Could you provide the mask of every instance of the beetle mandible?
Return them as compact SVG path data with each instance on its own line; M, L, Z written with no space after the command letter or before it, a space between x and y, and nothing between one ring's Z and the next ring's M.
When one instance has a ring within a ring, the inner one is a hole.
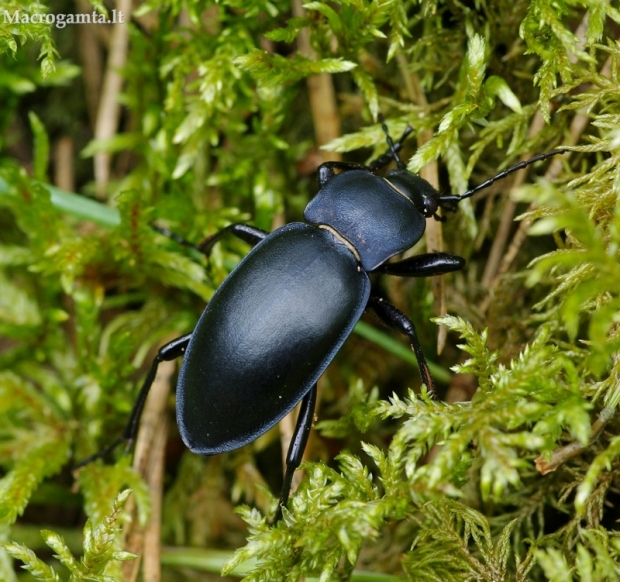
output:
M417 360L422 381L433 395L434 385L413 323L404 313L383 299L370 294L369 271L404 277L423 277L439 275L464 268L464 258L444 252L428 253L389 263L390 258L411 248L423 235L427 218L436 217L439 207L454 210L459 202L518 169L566 150L555 150L519 163L461 195L442 196L427 181L407 170L398 153L411 128L394 144L381 117L389 152L368 166L344 162L325 162L317 169L319 191L303 212L306 223L289 223L270 234L247 224L232 224L196 245L206 255L225 234L232 234L255 246L220 286L205 309L193 331L166 344L158 352L147 375L122 436L106 448L79 464L101 457L125 440L130 447L137 432L140 416L160 362L184 356L177 385L177 421L181 436L188 449L202 455L212 455L236 449L253 441L277 423L301 401L301 408L287 455L284 480L275 521L280 519L288 498L293 474L300 464L311 427L317 392L317 382L366 309L374 312L384 323L408 337ZM398 168L379 178L375 172L394 160Z

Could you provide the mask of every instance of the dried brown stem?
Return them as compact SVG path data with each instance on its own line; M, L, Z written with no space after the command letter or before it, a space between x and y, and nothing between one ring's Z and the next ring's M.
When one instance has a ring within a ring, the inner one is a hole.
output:
M480 312L485 313L490 304L492 292L498 285L500 277L508 271L526 238L531 222L527 219L521 222L517 231L514 236L505 255L504 250L516 207L516 203L509 201L506 206L502 219L498 235L494 241L491 253L481 283L482 288L489 289L489 292L480 306ZM575 144L587 126L589 119L584 113L578 112L572 122L570 129L570 144ZM549 180L555 178L560 172L562 162L558 159L554 159L544 177ZM576 36L584 42L588 21L588 14L586 14L576 29ZM542 128L542 116L538 110L530 128L529 135L533 135ZM521 185L525 176L525 172L519 172L512 188L514 190ZM608 76L610 70L611 56L602 67L601 74ZM537 206L533 202L527 210L531 210ZM568 55L571 61L576 62L574 55Z
M164 409L164 414L160 417L161 421L156 432L151 456L149 461L148 478L148 483L151 500L151 512L144 533L143 578L144 582L160 582L161 576L161 527L165 457L165 448L168 431L168 418Z
M161 511L163 484L165 448L168 431L167 404L173 376L175 372L175 362L165 361L160 364L143 411L136 443L133 466L144 479L148 485L151 501L151 511L147 524L143 526L137 522L134 509L134 518L126 535L125 550L141 556L143 563L143 578L145 582L159 582L161 575L160 569L161 531ZM140 564L140 560L124 563L123 572L123 582L134 582L137 578Z
M519 253L521 248L527 237L527 233L533 222L531 219L526 218L520 222L519 226L499 264L495 272L492 280L485 285L483 280L483 287L489 289L489 293L480 305L480 309L481 313L485 313L490 305L493 290L496 289L501 277L508 272ZM578 112L573 119L570 126L568 144L572 145L577 143L580 137L583 133L589 122L589 117L584 113ZM550 182L560 174L562 162L560 158L554 158L543 177ZM611 57L607 59L601 70L601 75L609 76L611 65ZM527 212L531 211L536 207L536 203L532 202L529 206ZM570 151L563 155L570 155Z
M577 441L568 444L560 448L553 452L549 461L540 455L535 461L536 468L543 476L554 471L565 462L579 455L590 447L601 435L605 427L613 417L617 409L610 407L605 407L600 413L598 418L593 424L591 430L591 436L587 444L583 444Z
M54 155L55 168L54 177L54 184L59 188L71 192L75 192L75 182L73 156L74 156L73 140L69 136L64 136L55 144Z
M96 123L98 107L99 107L99 97L101 93L101 84L103 65L102 49L96 33L97 29L105 28L98 25L90 23L86 23L76 27L79 42L79 46L82 68L82 75L85 91L85 95L90 121L93 129ZM79 13L88 13L92 12L92 6L85 0L78 0L77 5Z
M120 72L126 63L129 40L129 33L127 21L115 24L112 33L108 58L95 129L95 139L100 140L109 139L114 136L117 130L120 116L120 104L119 95L122 89L123 79ZM107 152L100 152L94 155L94 170L98 196L104 196L110 176L111 155ZM131 0L117 0L117 12L125 14L127 19L131 12Z
M516 203L509 197L507 197L499 228L493 243L481 282L482 288L488 288L496 276L497 270L501 260L510 232L512 226L516 209ZM532 137L541 131L544 126L544 120L539 110L535 115L529 130L528 137ZM513 182L511 190L515 190L523 185L527 174L527 168L516 173ZM522 155L520 161L524 161L531 157L530 153Z
M341 135L340 119L338 111L335 92L331 75L324 73L317 75L313 75L307 79L307 84L311 110L314 125L317 144L319 148ZM308 29L303 29L297 39L298 49L301 54L312 59L317 57L311 45ZM294 17L302 17L305 13L302 0L292 0L292 11ZM319 150L322 161L341 161L341 154L337 152L331 152Z
M341 135L340 120L337 107L336 98L331 75L327 74L309 76L307 82L310 104L317 144L319 148ZM281 420L279 424L281 445L284 465L292 436L299 407L298 405L293 411ZM297 39L298 49L301 54L309 58L316 58L316 55L310 44L309 31L303 28ZM319 149L321 161L341 161L341 155L337 152L329 152ZM305 13L302 0L292 0L293 17L302 17ZM298 471L293 478L291 493L295 490L303 474ZM320 388L317 398L317 409L320 396Z
M409 70L405 56L399 53L396 57L397 62L405 83L408 96L412 101L423 107L428 106L428 102L419 82L417 74ZM426 225L425 238L428 252L443 252L442 222L434 220L429 220ZM434 311L437 318L445 315L447 311L445 285L445 277L431 277L431 288L434 299ZM420 176L429 182L435 189L439 189L438 166L437 162L433 161L420 170ZM437 351L440 355L445 345L447 337L447 327L441 324L438 328L437 343ZM426 130L417 136L418 147L421 147L432 138L432 130ZM441 215L441 208L437 213Z

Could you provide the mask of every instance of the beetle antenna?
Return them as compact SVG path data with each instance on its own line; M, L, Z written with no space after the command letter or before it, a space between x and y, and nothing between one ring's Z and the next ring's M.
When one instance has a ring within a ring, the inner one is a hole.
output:
M488 187L495 182L504 178L510 174L522 169L533 163L557 155L570 151L566 149L557 149L552 151L540 154L519 163L503 171L479 185L460 195L455 195L439 196L439 202L440 206L452 207L457 204L462 200L470 197L477 192Z
M381 126L386 136L386 139L391 152L391 156L396 162L397 166L399 170L407 170L406 166L399 157L397 149L391 137L383 116L380 112L378 118L381 124ZM406 130L404 137L406 137L410 131L408 133Z

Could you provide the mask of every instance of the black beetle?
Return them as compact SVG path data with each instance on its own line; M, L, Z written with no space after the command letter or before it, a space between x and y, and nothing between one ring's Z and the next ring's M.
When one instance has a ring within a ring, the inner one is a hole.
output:
M407 277L435 276L464 268L465 259L449 253L430 253L387 264L389 258L410 248L423 236L427 217L437 217L438 207L454 210L459 201L526 165L564 151L556 150L517 164L462 195L441 196L427 181L407 170L397 153L410 129L394 144L381 119L390 151L368 167L345 162L326 162L318 168L318 192L305 209L304 216L308 223L290 223L270 234L246 224L232 224L196 246L207 255L214 244L228 232L255 246L220 286L200 318L194 331L170 342L159 350L147 375L123 435L104 450L83 461L80 465L102 456L124 440L130 445L135 437L142 410L160 362L184 356L177 385L177 422L183 441L192 452L210 456L244 446L266 432L302 401L295 431L287 455L285 477L275 521L279 519L287 501L294 471L299 467L312 423L318 381L366 309L372 310L387 325L408 336L417 359L423 383L433 392L433 383L413 323L406 315L383 299L370 295L369 271ZM374 173L394 159L398 167L383 178Z

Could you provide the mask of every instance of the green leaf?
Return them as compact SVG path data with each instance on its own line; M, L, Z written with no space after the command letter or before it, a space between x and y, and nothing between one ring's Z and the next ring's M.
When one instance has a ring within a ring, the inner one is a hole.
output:
M16 559L18 559L24 563L23 568L27 570L33 575L35 579L44 582L61 582L61 579L55 571L41 560L37 558L34 552L19 544L13 543L8 544L2 544L9 554Z
M30 125L34 135L34 175L36 179L43 182L47 182L47 168L50 148L49 141L45 128L40 120L34 112L29 112L29 117Z
M522 113L523 111L518 98L509 87L505 80L497 76L491 75L493 76L488 77L484 83L484 90L490 97L497 97L509 108L516 113Z
M332 59L311 60L298 54L290 60L279 55L256 49L253 49L249 54L237 57L232 61L236 66L249 73L260 82L266 84L282 84L296 82L308 76L323 73L337 73L349 71L356 67L355 63L338 58Z
M39 434L37 439L22 450L19 461L0 481L0 524L12 524L23 512L33 492L44 479L58 473L68 459L69 451L69 444L65 438L50 431L49 434Z

